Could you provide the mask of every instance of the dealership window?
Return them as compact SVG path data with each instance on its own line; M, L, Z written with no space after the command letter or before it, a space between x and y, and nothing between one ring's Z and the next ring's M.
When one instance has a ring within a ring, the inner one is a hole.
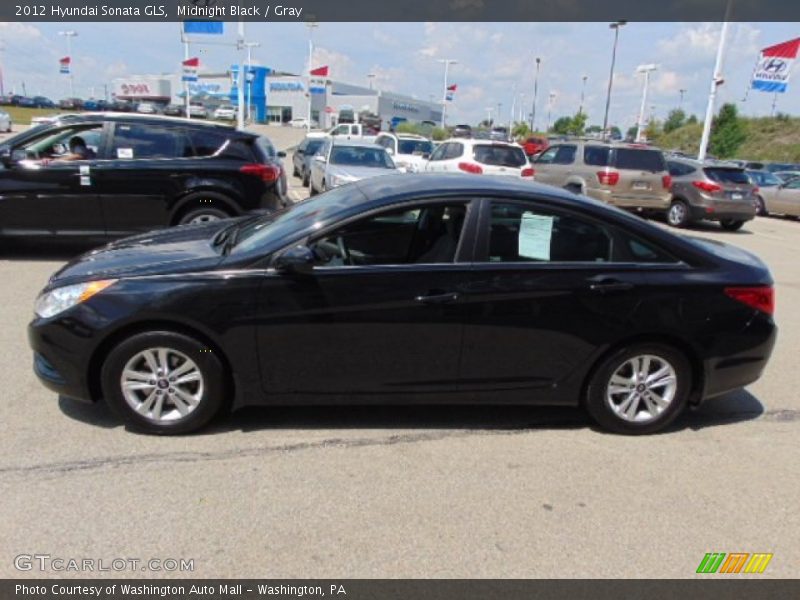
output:
M149 125L131 124L117 124L114 133L111 151L111 159L155 159L185 157L187 149L186 141L183 135L176 135L174 131Z
M267 106L267 121L271 123L287 123L292 120L292 108L284 106Z
M345 226L311 243L311 247L317 259L317 265L323 267L414 264L438 264L454 262L466 214L466 203L451 203L408 207L381 213Z

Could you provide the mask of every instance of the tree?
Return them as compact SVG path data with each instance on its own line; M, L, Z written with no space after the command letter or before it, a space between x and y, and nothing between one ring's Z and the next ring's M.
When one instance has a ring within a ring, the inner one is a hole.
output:
M692 115L687 119L686 124L691 125L697 124L698 123L698 119L696 115Z
M735 156L738 150L746 138L746 133L744 125L739 116L735 104L727 103L721 107L717 116L713 121L709 148L711 153L720 158L729 158Z
M590 134L601 133L602 131L602 127L598 125L591 125L585 129L585 133Z
M609 132L611 139L616 140L621 140L622 138L622 134L621 129L617 126L612 126L609 128Z
M561 135L568 135L572 119L569 117L565 116L557 119L551 128L551 132Z
M663 129L664 133L669 133L683 126L686 122L686 115L684 111L680 109L675 109L670 111L663 125Z
M527 137L531 134L529 126L526 122L516 122L513 126L511 133L512 137L517 138L523 137Z
M636 137L638 131L638 127L636 126L632 126L627 130L625 138L629 140L634 140Z
M585 128L587 119L587 115L583 112L579 112L572 117L569 127L568 132L570 135L577 136L583 136Z

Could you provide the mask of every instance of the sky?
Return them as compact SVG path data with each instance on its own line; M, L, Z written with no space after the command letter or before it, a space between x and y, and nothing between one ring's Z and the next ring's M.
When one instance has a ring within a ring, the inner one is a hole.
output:
M448 122L476 123L486 117L490 106L496 117L499 102L503 122L510 120L512 103L525 106L526 120L533 104L535 57L541 58L536 115L536 128L544 128L552 96L551 120L578 112L583 76L587 76L584 107L591 124L602 124L614 32L604 23L321 23L314 33L314 66L329 65L331 79L366 85L372 72L376 87L428 100L442 97L443 67L436 59L449 58L459 62L450 68L450 82L459 85L454 102L448 104ZM635 123L641 101L642 76L635 73L638 64L657 64L658 70L652 74L646 112L661 120L681 103L679 90L685 89L683 109L703 119L721 27L720 23L630 23L621 29L609 122L625 129ZM178 23L73 23L68 28L77 31L72 50L76 95L102 97L104 85L121 76L177 72L183 56ZM58 59L66 54L66 39L58 34L64 23L0 23L0 54L5 92L22 93L23 81L28 95L43 95L56 99L69 95L67 77L58 75ZM730 25L724 67L725 84L719 88L718 103L734 102L745 115L770 115L773 95L753 91L743 100L760 48L800 36L800 23L734 23ZM247 23L247 40L261 43L253 52L254 62L284 71L303 73L307 60L309 28L299 23ZM241 59L233 47L219 45L197 46L203 70L221 71ZM778 110L800 115L800 73L778 100ZM226 23L226 39L232 39L236 24Z

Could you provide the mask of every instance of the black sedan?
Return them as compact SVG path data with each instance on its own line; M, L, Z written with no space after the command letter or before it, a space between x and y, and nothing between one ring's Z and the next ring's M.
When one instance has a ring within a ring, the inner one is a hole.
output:
M65 396L90 401L104 399L131 427L163 434L196 430L226 408L257 404L406 403L463 403L581 405L606 429L633 435L663 430L685 407L752 383L760 377L775 343L771 273L757 258L732 246L677 236L626 213L553 188L501 178L425 174L380 177L341 187L272 215L186 226L118 241L80 257L56 273L36 301L36 317L28 329L36 373L47 387Z

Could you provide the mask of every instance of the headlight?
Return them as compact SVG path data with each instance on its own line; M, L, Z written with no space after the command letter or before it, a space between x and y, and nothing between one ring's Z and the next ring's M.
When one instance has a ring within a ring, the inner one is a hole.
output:
M86 282L57 288L39 296L35 304L35 313L42 318L49 318L87 300L116 282L116 279Z

